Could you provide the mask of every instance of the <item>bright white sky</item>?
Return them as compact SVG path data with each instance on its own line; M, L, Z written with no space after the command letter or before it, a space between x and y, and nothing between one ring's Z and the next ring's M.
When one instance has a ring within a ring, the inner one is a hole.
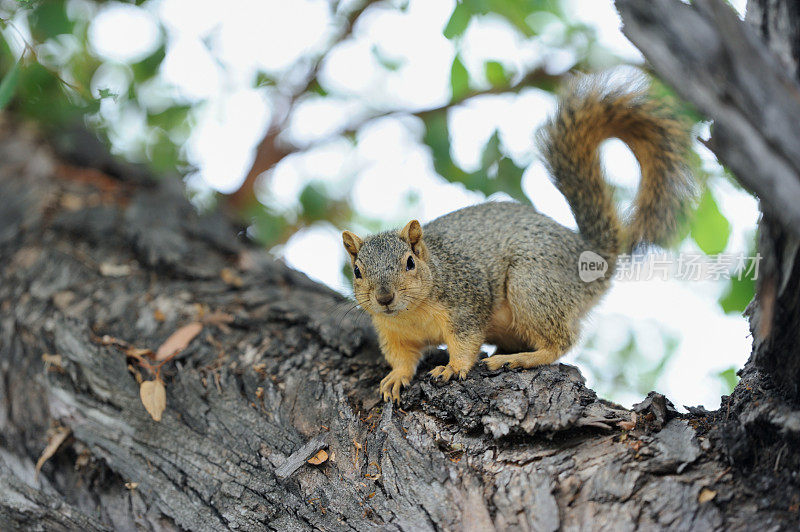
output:
M104 7L90 29L90 40L99 54L120 61L134 61L149 54L158 43L157 19L167 27L168 50L160 78L144 88L145 97L157 104L169 93L203 103L193 115L197 122L188 143L188 157L200 171L187 179L192 187L235 191L250 164L254 145L259 141L270 118L269 101L251 85L257 70L281 71L310 50L321 49L331 33L325 0L238 0L225 3L215 0L150 0L142 9L113 2ZM453 0L412 0L406 13L386 9L370 13L356 28L354 39L336 49L322 69L321 80L331 93L348 95L340 99L309 99L294 116L287 135L294 143L310 144L370 109L402 107L418 109L445 104L449 97L449 71L455 49L440 33L453 8ZM749 355L751 343L745 319L723 314L716 302L725 287L723 282L654 281L617 282L585 327L585 337L598 332L596 347L585 355L602 368L603 353L623 346L632 328L649 358L657 361L663 352L660 330L680 338L679 349L656 388L680 404L718 407L721 387L712 375L733 365L741 367ZM360 130L356 146L344 141L330 142L283 161L267 178L261 194L271 205L290 210L308 180L324 181L333 193L355 179L354 205L363 215L399 225L411 218L427 221L455 209L483 200L482 196L446 182L434 172L428 149L421 144L421 123L389 117ZM450 116L454 158L467 169L477 167L482 146L496 128L513 158L528 167L523 179L524 190L539 210L574 228L573 216L532 152L532 134L553 108L552 97L533 89L514 95L484 97L454 110ZM290 265L335 288L347 291L341 268L344 257L339 228L322 225L303 230L276 252ZM521 39L501 21L472 21L460 51L469 70L479 73L486 59L515 58L508 66L520 68L539 62L544 50ZM569 0L571 14L597 29L600 43L631 61L641 61L641 56L619 31L620 21L610 0ZM728 252L742 252L758 216L756 201L721 179L712 186L723 213L734 226ZM605 163L615 184L634 187L638 178L638 166L623 144L612 141L605 149ZM118 122L111 134L119 147L142 130L142 117L121 115L108 100L101 111ZM93 82L94 88L112 88L128 79L127 69L108 67ZM401 69L389 73L378 64L371 48L379 42L381 54L401 63ZM545 63L554 69L571 64L570 56L549 53ZM615 398L627 405L642 397L633 391ZM698 148L710 169L717 165L709 151ZM572 364L583 348L579 346L563 360ZM420 199L411 209L405 199L411 193ZM745 0L735 2L741 14Z

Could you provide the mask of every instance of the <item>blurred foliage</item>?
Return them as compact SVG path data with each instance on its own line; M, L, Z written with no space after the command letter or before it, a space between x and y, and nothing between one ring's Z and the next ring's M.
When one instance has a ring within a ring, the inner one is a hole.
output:
M730 224L720 211L711 190L707 187L703 192L696 210L691 227L691 235L693 240L703 252L709 255L715 255L721 253L726 249L731 230Z
M43 129L60 129L80 122L89 125L116 153L133 161L148 163L157 174L184 176L192 170L186 155L186 145L203 102L183 100L159 75L169 47L166 29L162 28L158 44L145 56L126 63L101 57L89 43L88 33L91 22L105 3L86 0L0 0L0 109L8 108L39 123ZM585 71L601 70L624 62L600 44L593 28L572 18L560 0L459 0L441 32L452 42L455 53L450 68L450 102L432 110L413 112L403 109L378 109L380 116L396 113L415 115L424 125L422 141L429 148L435 171L444 179L488 196L502 192L519 201L529 202L520 184L528 161L514 161L497 130L484 145L477 170L462 169L453 157L449 109L474 96L532 89L553 93L567 68ZM267 196L247 206L242 214L252 224L247 234L269 247L284 242L300 228L325 221L367 230L383 229L399 220L371 220L356 212L350 204L355 178L347 175L341 186L350 189L334 191L311 175L292 207L280 205ZM581 361L603 384L604 391L612 396L615 389L634 389L643 394L652 389L675 351L676 340L665 334L665 355L656 364L645 360L632 333L626 345L609 359L601 356L602 367L587 359ZM541 49L541 63L523 65L513 57L494 57L484 62L478 70L468 68L461 45L473 21L502 20L517 37ZM259 71L251 83L273 103L288 102L287 116L291 116L292 105L314 98L343 98L342 94L323 84L315 75L322 58L308 55L285 71ZM706 254L725 252L732 230L707 182L711 179L726 179L726 175L709 175L696 155L692 162L703 192L685 234ZM740 313L752 297L754 285L752 272L732 281L719 303L726 312ZM384 52L380 46L372 46L371 54L388 75L405 67L404 61ZM344 32L354 25L347 19L362 6L356 1L347 13L338 1L330 4ZM571 64L554 67L547 65L548 57L565 52ZM656 82L653 89L659 97L676 99L669 88ZM694 124L702 120L695 111L683 104L679 110ZM407 9L405 1L379 2L380 9ZM297 80L306 69L311 76L301 92L296 94ZM355 144L358 134L357 129L340 132L342 137ZM194 193L209 205L217 201L212 192ZM119 79L113 87L101 84L103 79ZM306 147L289 147L287 153L302 151ZM619 196L631 195L632 191L618 191ZM132 120L136 134L129 134ZM147 2L129 2L136 7ZM530 75L540 70L548 75ZM346 39L332 42L333 47ZM100 75L115 72L116 76Z
M166 52L164 41L153 53L138 61L128 64L102 59L91 47L88 37L89 26L101 3L71 2L67 0L34 0L23 2L0 1L0 28L3 32L0 47L0 72L4 73L0 87L0 103L9 104L12 110L36 121L46 130L58 130L84 122L92 126L115 151L114 140L120 136L121 123L111 117L127 116L146 121L144 129L121 154L130 160L149 163L156 173L183 176L190 168L183 153L183 146L192 128L191 107L180 101L173 101L169 106L140 97L140 90L156 79ZM124 90L118 91L106 86L92 87L101 69L117 69L123 78L131 78ZM103 105L114 106L114 112L101 113ZM14 95L13 101L2 101L11 91Z
M717 376L721 382L722 388L722 392L724 395L728 395L733 392L734 389L739 380L736 368L732 366L732 367L718 373Z
M752 238L746 256L746 261L736 269L729 280L726 288L719 300L719 303L724 312L731 314L742 314L752 299L755 292L755 282L759 273L759 257L756 251L755 238Z
M663 354L658 360L653 361L643 354L633 331L628 331L627 338L618 350L610 352L597 353L596 339L590 338L576 359L579 364L588 369L597 382L596 390L601 396L614 397L621 391L629 393L634 391L639 396L643 396L656 388L657 383L675 354L680 340L670 333L662 331L661 337Z

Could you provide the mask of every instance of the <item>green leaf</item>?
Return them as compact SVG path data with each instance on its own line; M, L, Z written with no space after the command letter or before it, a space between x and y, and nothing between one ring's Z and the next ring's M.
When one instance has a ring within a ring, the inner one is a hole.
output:
M546 2L536 2L516 0L485 0L488 10L497 14L503 17L513 26L518 29L521 33L527 37L531 37L535 36L535 32L526 21L530 14L545 7Z
M525 194L522 188L522 179L525 169L517 166L509 157L504 157L499 160L496 181L497 192L505 192L515 199L524 203L529 203L529 199Z
M425 130L423 142L431 148L433 161L435 170L441 175L446 177L447 170L452 163L450 152L449 130L447 120L447 113L443 112L439 112L425 118Z
M66 5L66 1L62 0L46 0L35 5L29 17L29 20L31 32L36 42L43 42L55 36L63 34L71 34L74 28L74 24L67 15Z
M151 54L140 61L131 65L135 82L140 82L145 81L155 76L158 71L160 66L164 59L166 54L166 48L164 44L162 44Z
M495 130L484 147L481 159L481 171L472 174L469 187L482 192L488 196L498 192L503 192L520 201L529 202L522 189L521 182L524 168L519 167L508 157L504 155L500 148L501 143L498 130Z
M463 63L457 54L454 58L451 69L451 100L456 101L461 99L467 95L470 91L469 80L469 75Z
M343 262L341 271L349 283L353 283L353 273L351 264L349 259Z
M168 132L178 126L185 125L192 107L188 105L176 105L158 113L148 114L147 119L148 124L152 126L161 128Z
M322 220L326 217L328 201L328 197L326 192L323 187L315 183L310 183L305 186L300 195L299 200L304 216L311 221Z
M4 109L14 95L19 77L20 64L21 59L13 65L0 82L0 109Z
M288 225L284 217L271 212L267 208L260 204L255 204L245 210L244 216L253 220L254 230L254 236L257 241L263 245L268 246L274 245L285 237Z
M85 116L87 110L96 109L98 100L93 99L88 102L75 98L68 98L62 82L49 70L36 61L24 61L19 66L19 71L14 100L15 110L21 114L36 121L44 127L49 128L64 124L73 122Z
M494 163L498 162L502 155L500 148L499 130L495 130L484 147L481 159L481 165L484 170L486 170Z
M760 260L755 256L755 252L751 248L748 258L741 266L740 270L733 273L730 278L726 291L719 299L719 304L725 313L742 314L754 296L755 292L755 281L758 271L758 265L755 261Z
M508 85L509 81L509 76L502 64L496 61L487 61L484 66L486 77L490 84L496 87L500 87Z
M751 241L746 256L746 260L740 260L736 271L732 273L725 291L720 298L718 302L724 312L728 313L741 315L752 300L755 294L756 286L756 280L758 276L761 257L756 253L756 242L754 236L751 235Z
M164 131L159 131L156 142L150 146L148 155L151 166L158 172L165 173L175 171L182 162L180 154L180 147L175 144Z
M320 96L326 97L329 94L325 88L321 86L317 79L313 80L308 89L310 93L314 93Z
M732 393L739 380L739 378L736 373L736 368L733 366L723 371L718 373L717 376L720 380L727 391L727 393Z
M449 181L465 183L469 176L465 171L456 165L452 159L450 152L450 140L449 129L447 119L447 112L442 111L426 116L424 121L426 130L422 141L431 148L434 167L437 173Z
M691 123L700 122L706 120L705 116L694 108L690 103L683 99L678 97L673 89L656 77L652 76L647 78L650 85L649 91L654 101L662 102L663 104L668 105L672 112ZM699 164L699 157L692 150L690 157L696 158Z
M258 88L270 86L275 86L276 82L274 78L268 74L262 71L259 71L256 76L256 79L254 84L254 88Z
M473 13L469 6L464 3L459 3L453 11L443 31L444 36L449 39L463 35L469 24Z
M110 98L114 100L116 100L116 99L118 95L115 93L111 92L111 90L107 88L102 88L104 89L99 89L98 94L98 98L101 99Z
M478 191L488 196L498 192L504 192L516 199L525 202L529 201L521 188L521 179L524 169L519 167L509 158L504 156L500 148L499 132L495 131L486 144L483 150L481 160L481 169L468 173L454 163L450 153L450 138L446 112L439 112L425 117L425 133L422 141L431 148L434 167L438 174L451 182L463 184L468 189Z
M729 284L725 292L718 301L724 312L734 314L742 314L754 296L755 290L755 281L744 277L740 279L734 275L729 281Z
M723 252L727 245L731 231L730 224L720 211L710 189L706 188L702 196L691 226L691 235L693 239L704 253L711 255Z

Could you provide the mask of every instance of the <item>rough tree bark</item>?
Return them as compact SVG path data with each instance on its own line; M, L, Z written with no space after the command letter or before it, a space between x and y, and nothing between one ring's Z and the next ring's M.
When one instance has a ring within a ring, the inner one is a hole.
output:
M678 415L664 397L652 393L632 412L597 398L574 367L560 365L528 371L473 371L465 382L438 384L419 376L405 393L400 407L379 403L376 388L386 369L367 325L343 298L234 238L237 230L222 214L199 217L182 197L179 182L148 180L139 172L80 156L86 145L57 154L28 129L7 119L0 126L0 374L0 529L170 530L439 529L677 529L681 530L794 529L798 526L798 478L800 415L789 388L771 385L777 375L759 356L760 348L788 360L798 347L759 342L737 390L716 413L692 408L689 415ZM160 423L152 420L140 402L136 375L152 377L137 364L130 347L155 349L182 324L202 320L204 330L161 372L167 387L167 408ZM36 477L34 465L58 427L72 431ZM684 7L678 0L648 3L652 9L688 10L693 20L708 16L702 7ZM620 1L628 28L651 17ZM795 333L775 318L769 336L783 338ZM330 458L319 466L305 460L324 448ZM445 355L434 352L421 369L421 374ZM787 297L782 288L774 290L774 306ZM773 226L791 235L776 212ZM781 319L797 325L796 308ZM780 270L785 279L797 279L796 270ZM764 298L753 313L764 315Z

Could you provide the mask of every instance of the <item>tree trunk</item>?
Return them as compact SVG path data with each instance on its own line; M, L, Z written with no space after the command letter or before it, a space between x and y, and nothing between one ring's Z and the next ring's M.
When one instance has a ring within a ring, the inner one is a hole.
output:
M800 498L798 483L800 416L759 354L761 349L789 365L798 347L759 343L736 392L717 413L696 409L679 416L664 397L652 392L633 412L597 398L574 367L557 365L522 371L473 370L466 381L438 384L423 376L445 356L437 351L428 358L398 407L378 401L377 385L387 371L365 319L344 299L235 238L236 230L222 214L198 216L183 197L179 181L153 181L123 166L100 165L72 150L58 155L26 128L6 119L0 133L0 386L0 529L60 529L325 530L658 529L700 530L797 529ZM203 330L159 373L166 385L166 410L156 422L141 403L137 378L154 379L141 362L181 326L200 321ZM796 333L796 312L770 321L770 338L787 338ZM773 300L780 306L790 289L798 271L781 269ZM35 464L48 444L68 428L70 434L35 476ZM667 1L654 3L702 17L700 10ZM757 335L765 313L763 298L754 311ZM329 458L316 466L306 461L324 448ZM776 247L774 267L786 264L784 247ZM782 223L785 213L773 217L774 228L793 235ZM627 25L638 15L631 10L623 13Z
M800 58L800 10L794 0L759 0L748 4L747 24L740 22L733 11L720 0L697 0L690 6L671 0L655 0L646 3L633 0L616 0L624 21L624 33L646 54L656 72L702 112L715 120L709 146L743 184L759 197L762 216L759 223L758 250L762 257L755 297L748 308L753 339L753 355L740 373L742 378L731 397L724 400L725 418L719 440L730 462L752 474L767 486L797 485L800 462L800 271L800 141L796 131L800 118L799 62ZM787 507L796 513L799 502L792 498L786 500Z
M759 249L766 258L766 270L757 291L765 296L759 298L750 310L754 327L755 340L754 363L771 375L778 384L795 403L800 402L800 255L800 225L783 227L772 212L761 220L759 227ZM749 2L747 20L758 32L793 82L794 96L798 97L800 77L800 4L790 0L760 0ZM795 134L791 140L800 150L800 142Z

